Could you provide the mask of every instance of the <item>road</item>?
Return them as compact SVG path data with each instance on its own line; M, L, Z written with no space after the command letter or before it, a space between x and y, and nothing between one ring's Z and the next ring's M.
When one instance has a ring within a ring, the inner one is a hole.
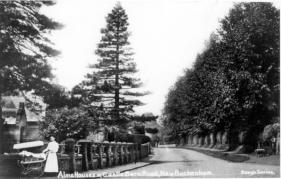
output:
M259 177L266 178L279 177L280 175L279 166L273 165L266 165L250 163L235 163L220 159L209 156L192 150L178 148L172 147L163 146L153 149L154 155L140 162L135 163L131 163L126 165L117 166L112 168L102 169L83 172L83 174L102 174L115 173L119 174L113 178L157 178L161 177L180 178L192 178L196 177L205 178L246 178L250 177L259 178ZM43 179L54 179L60 177L43 177ZM9 177L9 179L17 179L20 177ZM21 179L28 179L26 176ZM2 179L1 175L0 179ZM121 174L122 176L118 175Z
M268 178L280 176L279 166L269 165L265 165L249 163L236 163L230 162L220 159L205 155L195 151L184 149L176 148L172 148L163 146L158 148L154 148L154 155L148 160L149 164L143 167L128 171L127 173L131 175L137 175L137 174L149 176L161 175L162 177L167 176L175 177L175 175L186 177L242 177L264 177Z

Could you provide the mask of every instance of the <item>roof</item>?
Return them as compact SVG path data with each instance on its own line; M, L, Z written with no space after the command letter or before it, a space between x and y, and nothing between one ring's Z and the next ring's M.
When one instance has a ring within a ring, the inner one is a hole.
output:
M14 109L18 109L19 107L19 103L21 102L25 102L24 98L23 97L15 96L3 96L2 98L1 105L2 103L2 108L3 112L5 110Z
M28 103L25 98L21 95L17 96L3 96L1 101L2 109L2 116L7 124L15 124L16 122L16 118L20 103L25 103L25 106L27 106L26 104ZM26 115L28 123L29 122L35 121L34 122L43 120L43 118L45 115L45 113L46 105L40 97L35 97L31 95L28 95L28 98L34 102L38 103L43 107L39 110L32 110L26 107L25 108Z

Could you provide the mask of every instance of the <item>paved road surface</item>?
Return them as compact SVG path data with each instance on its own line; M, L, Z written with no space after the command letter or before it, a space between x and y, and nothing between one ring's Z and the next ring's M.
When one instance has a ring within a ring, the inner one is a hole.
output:
M143 167L128 171L128 172L132 174L137 173L152 174L168 175L170 175L166 173L169 172L176 174L181 174L186 176L183 177L195 177L196 173L191 172L199 172L203 175L197 177L256 177L264 177L268 178L280 176L279 166L268 165L264 165L248 163L235 163L216 158L199 153L198 152L185 149L173 148L168 148L164 146L158 148L154 148L154 156L148 161L150 164Z
M126 176L130 175L132 176L128 178L143 178L144 175L148 178L154 177L159 177L159 175L163 177L168 177L175 178L175 176L171 176L171 174L175 174L180 175L181 173L183 178L192 177L192 178L197 177L205 178L209 177L224 178L233 178L240 177L238 178L251 177L257 178L262 177L266 178L279 177L280 175L279 166L269 165L265 165L249 163L236 163L230 162L220 159L205 155L195 151L184 149L177 148L173 147L167 147L163 146L158 148L154 148L154 155L150 158L136 164L133 163L122 166L118 166L114 168L100 170L89 171L84 173L110 173L118 171L122 174ZM43 177L43 179L54 179L58 177ZM133 177L132 175L135 175L138 174L143 177ZM19 177L13 177L8 179L15 179ZM119 177L117 178L126 178L128 177ZM151 177L147 176L152 175ZM0 179L2 179L1 175Z

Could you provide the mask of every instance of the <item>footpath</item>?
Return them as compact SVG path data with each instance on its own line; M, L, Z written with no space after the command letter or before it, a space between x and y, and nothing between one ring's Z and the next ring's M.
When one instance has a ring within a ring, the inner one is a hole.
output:
M117 166L105 169L101 169L90 171L84 172L80 174L85 175L94 175L93 177L98 177L114 176L124 178L122 177L126 176L126 172L128 172L132 170L144 167L148 165L150 165L150 163L145 161L148 161L148 159L143 159L142 161L134 163L127 164L119 166Z
M150 155L149 157L145 158L138 162L134 163L127 164L118 166L116 166L109 168L101 169L91 170L84 172L75 173L71 174L65 173L62 172L55 176L43 176L39 178L45 179L49 179L68 178L103 178L109 176L114 176L119 178L125 178L124 175L126 176L126 172L129 171L150 165L149 158L152 156ZM1 173L1 169L0 172L0 179L30 179L30 177L19 177L19 173L18 176L3 176Z
M152 156L153 155L149 155L149 156L136 163L131 163L123 165L120 165L109 168L102 169L90 170L85 172L73 173L75 174L60 173L56 176L43 176L40 178L44 179L48 179L67 178L101 178L112 175L125 175L127 170L128 171L129 171L143 167L144 167L150 164L149 160ZM9 165L7 165L7 163L2 161L2 160L5 156L0 156L0 179L19 179L20 174L21 173L13 173L16 175L12 176L7 176L7 173L12 173L13 171L17 171L17 166ZM30 177L20 177L22 179L30 179ZM13 160L12 164L16 163ZM123 177L118 177L121 178L125 178Z
M58 176L52 177L41 177L44 179L71 178L97 178L112 177L114 176L118 178L124 178L126 175L127 170L128 172L132 170L144 167L148 165L150 165L149 159L151 158L153 154L152 154L138 162L134 163L125 164L125 165L114 166L110 168L100 169L91 170L84 172L75 173L71 174L63 173L62 172L57 175Z
M225 160L233 162L255 163L258 164L275 165L280 166L280 155L272 155L260 157L257 157L255 153L245 154L238 154L231 151L219 150L220 149L211 148L207 148L192 146L182 145L184 146L176 146L179 148L187 149L192 150L211 156Z

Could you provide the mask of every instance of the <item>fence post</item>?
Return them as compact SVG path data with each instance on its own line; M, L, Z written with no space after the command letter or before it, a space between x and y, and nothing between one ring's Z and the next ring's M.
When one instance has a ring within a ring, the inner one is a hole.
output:
M140 155L139 144L135 143L134 145L136 153L135 151L135 155L136 161L139 161L140 157Z
M126 143L126 153L127 159L127 163L130 163L130 151L129 153L130 148L129 143Z
M104 154L104 145L103 147L102 143L97 143L98 144L99 158L98 163L100 164L98 165L100 169L101 167L101 169L104 168L103 162Z
M124 142L122 143L123 149L123 157L124 163L128 163L127 150L127 146L126 142Z
M65 140L65 152L70 156L69 167L69 171L72 173L76 171L76 167L75 152L75 140L73 139L69 138Z
M120 165L122 163L121 159L122 161L121 156L121 147L120 142L118 142L116 143L117 151L117 157L118 155L117 165Z
M130 143L131 147L131 162L134 162L135 161L134 154L134 147L133 143Z
M120 161L120 165L124 164L124 153L123 148L124 150L122 143L120 142L118 142L119 147L120 151L119 149Z
M134 160L133 155L133 144L132 143L128 143L128 147L129 145L128 150L130 161L131 162L135 161Z
M116 142L113 141L111 142L110 143L112 147L111 151L112 150L113 159L112 157L112 165L119 165L116 163L117 157L117 149Z
M89 169L94 169L94 165L93 161L94 157L94 153L93 149L94 149L92 145L92 141L91 144L90 142L88 148L89 146L89 162L90 160L89 165Z
M101 158L102 163L102 167L103 169L106 165L106 160L105 145L102 143L100 143Z
M106 159L106 165L107 167L111 167L112 165L112 153L111 148L112 148L111 144L107 141L104 142L105 147Z
M82 167L84 171L88 171L89 169L88 154L88 145L89 141L85 140L79 140L78 143L79 144L81 145L83 153L82 156Z
M99 153L98 155L97 145L93 143L91 146L93 148L91 150L93 154L92 153L92 157L91 160L93 169L94 169L98 168L99 164Z
M138 160L142 159L141 158L141 144L137 144L138 156Z
M113 156L113 165L118 165L118 159L119 161L118 154L118 150L117 143L115 142L111 142L112 146Z

